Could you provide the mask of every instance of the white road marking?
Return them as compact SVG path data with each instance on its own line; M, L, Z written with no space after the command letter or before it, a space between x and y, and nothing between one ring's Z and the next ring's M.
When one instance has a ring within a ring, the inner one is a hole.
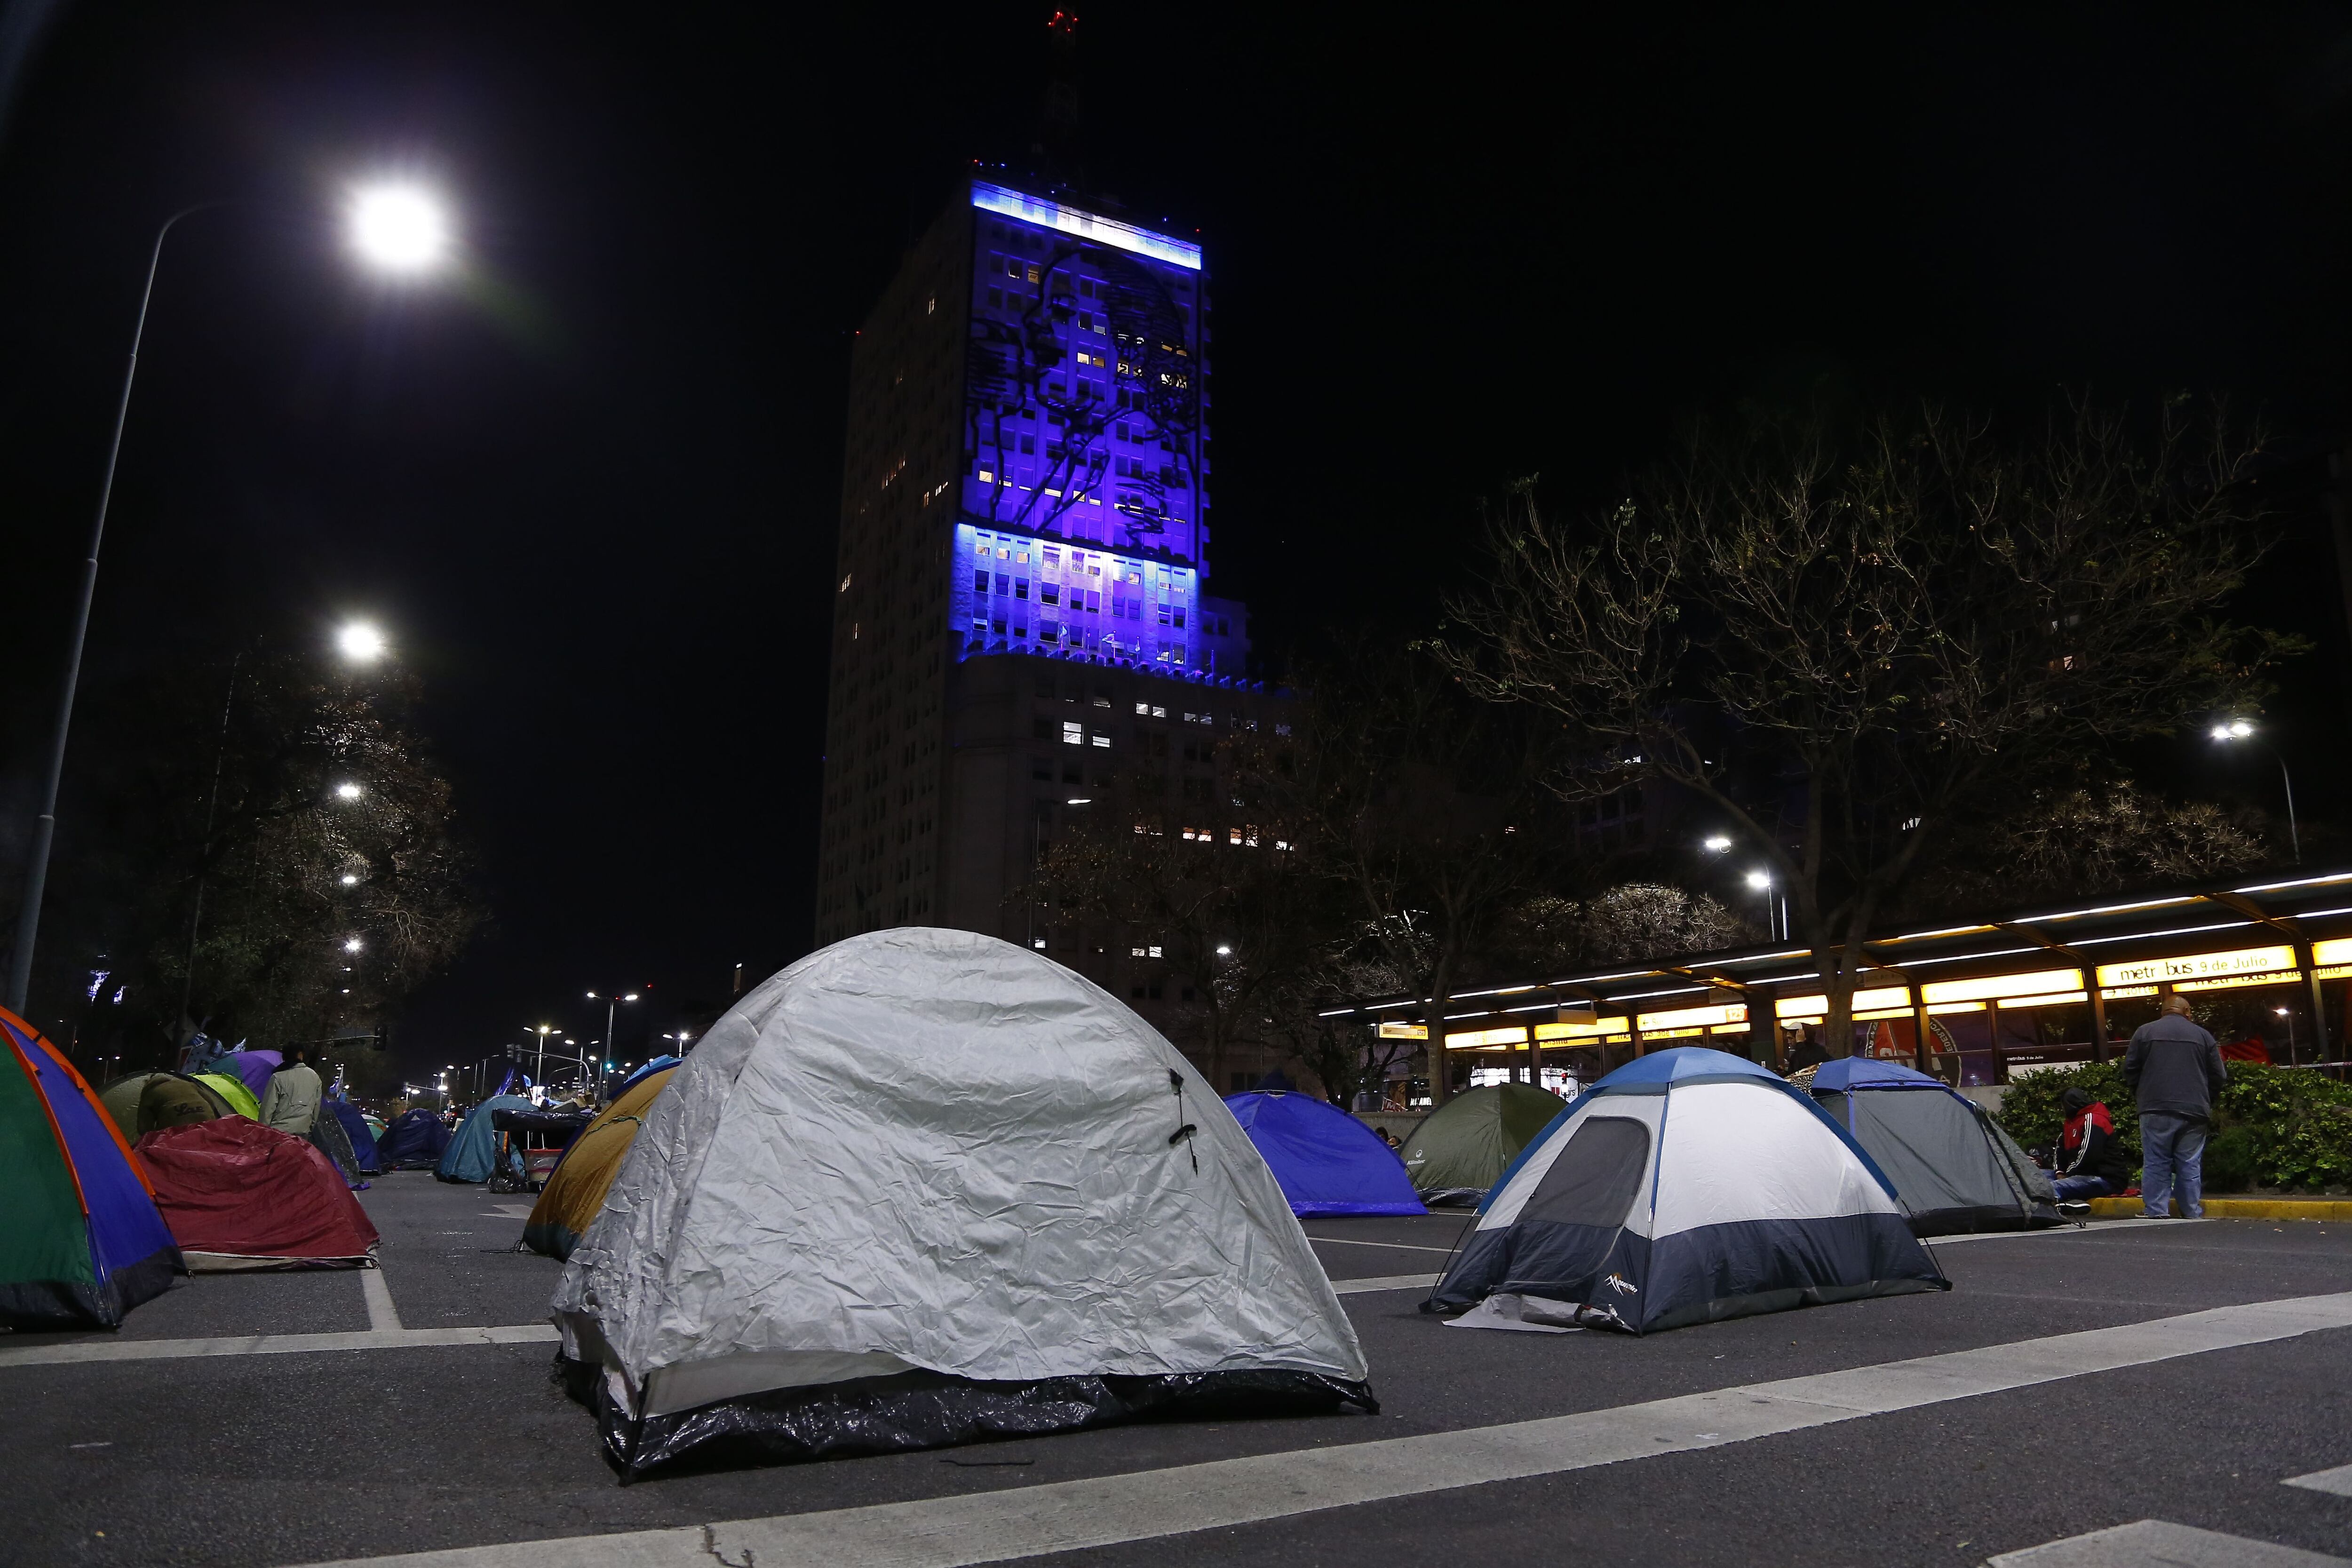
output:
M370 1329L377 1331L398 1331L403 1327L382 1270L378 1268L361 1270L362 1288L367 1309Z
M1432 1247L1424 1245L1370 1241L1350 1238L1331 1237L1307 1233L1309 1242L1433 1252L1450 1255L1455 1249L1452 1247Z
M136 1340L80 1341L28 1346L0 1346L0 1370L25 1365L188 1358L192 1357L416 1348L457 1345L554 1342L561 1336L551 1324L527 1324L516 1326L418 1329L142 1341Z
M1342 1296L1391 1290L1433 1289L1441 1278L1436 1275L1414 1275L1409 1276L1376 1277L1331 1281L1335 1293Z
M2352 1465L2287 1479L2284 1484L2352 1499Z
M1327 1510L1700 1449L2096 1373L2352 1326L2352 1293L2275 1300L1567 1415L1393 1439L1356 1442L973 1494L730 1521L695 1528L627 1531L351 1560L321 1568L708 1568L711 1557L768 1568L951 1568L1235 1527Z
M2145 1520L1989 1558L1988 1568L2346 1568L2348 1560L2305 1550L2153 1520Z

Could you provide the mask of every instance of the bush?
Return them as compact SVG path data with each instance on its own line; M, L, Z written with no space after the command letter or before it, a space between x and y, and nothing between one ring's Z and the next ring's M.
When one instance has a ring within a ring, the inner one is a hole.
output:
M2048 1149L2056 1143L2063 1128L2063 1094L2070 1088L2081 1087L2107 1106L2128 1163L2137 1166L2141 1157L2136 1100L2124 1080L2119 1060L2034 1072L2012 1083L2007 1089L1997 1121L2020 1144L2031 1150Z
M2202 1186L2207 1192L2233 1193L2245 1192L2255 1184L2261 1163L2261 1142L2252 1126L2238 1124L2221 1128L2209 1139L2202 1163Z
M2208 1186L2216 1192L2243 1190L2250 1185L2320 1188L2352 1184L2352 1088L2312 1071L2231 1062L2229 1079L2215 1107L2214 1131L2204 1161ZM2120 1061L2035 1072L2009 1087L1998 1121L2027 1148L2046 1148L2056 1142L2063 1125L2062 1096L2068 1088L2082 1087L2107 1105L2128 1161L2137 1167L2141 1155L2137 1103L2123 1080Z

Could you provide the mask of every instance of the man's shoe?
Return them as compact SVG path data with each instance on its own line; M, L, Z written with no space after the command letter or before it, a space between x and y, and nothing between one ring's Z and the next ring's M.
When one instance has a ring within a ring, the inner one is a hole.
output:
M2062 1201L2055 1205L2058 1213L2066 1217L2077 1219L2087 1217L2092 1212L2089 1203L2079 1200Z

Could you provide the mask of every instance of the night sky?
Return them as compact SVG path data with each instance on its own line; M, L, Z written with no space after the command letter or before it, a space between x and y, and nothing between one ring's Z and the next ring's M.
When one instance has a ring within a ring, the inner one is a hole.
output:
M762 977L808 944L847 343L898 256L970 159L1024 160L1042 93L1045 6L877 7L142 4L57 5L0 138L0 525L9 594L0 684L0 857L19 857L83 539L149 236L175 206L222 196L254 204L189 220L166 259L124 455L90 648L100 679L233 647L243 630L374 617L416 671L496 923L402 1021L412 1067L482 1056L541 1018L587 1027L586 989L651 983L658 998L620 1037L629 1058L688 1000L724 1000L734 963ZM2273 714L2315 816L2347 758L2342 617L2316 491L2345 428L2352 204L2352 19L2326 8L1979 10L1820 23L1684 14L1526 31L1461 6L1288 16L1131 5L1083 10L1084 171L1092 186L1207 245L1217 310L1218 590L1251 600L1263 642L1278 650L1339 619L1421 630L1460 573L1480 496L1531 472L1560 508L1603 503L1691 417L1751 399L1932 397L2022 423L2067 386L2145 407L2168 390L2225 395L2278 432L2282 551L2239 611L2320 638ZM388 294L354 275L319 219L353 179L390 172L431 178L456 202L471 261L461 283ZM2147 766L2174 788L2264 788L2186 741Z

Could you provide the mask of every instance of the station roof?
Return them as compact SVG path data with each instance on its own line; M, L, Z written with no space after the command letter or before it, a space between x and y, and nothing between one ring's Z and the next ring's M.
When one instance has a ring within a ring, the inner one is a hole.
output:
M2018 913L1887 932L1863 944L1873 963L1857 988L1922 987L1929 1002L1939 993L2001 996L2002 988L1954 983L2016 980L2019 993L2034 995L2080 991L2095 982L2111 995L2164 983L2185 984L2299 969L2306 961L2352 975L2352 868L2119 896L2075 906L2041 905ZM1555 974L1454 993L1447 1000L1448 1032L1510 1026L1564 1005L1589 1004L1600 1014L1650 1014L1728 1003L1800 995L1820 987L1821 967L1811 948L1783 942ZM1413 1021L1422 998L1390 996L1365 999L1321 1016ZM2306 955L2305 942L2333 950Z

